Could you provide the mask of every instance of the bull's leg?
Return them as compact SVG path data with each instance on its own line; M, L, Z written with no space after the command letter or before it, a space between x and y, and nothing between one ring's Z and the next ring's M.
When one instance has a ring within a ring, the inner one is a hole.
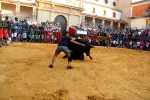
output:
M88 55L91 60L92 60L94 59L90 56L90 52L89 50L89 55Z
M62 59L68 58L68 56L66 55L62 57L64 58Z
M90 55L90 50L89 53L86 55L89 56L89 57L92 61L93 59Z
M88 57L92 60L94 59L90 56Z

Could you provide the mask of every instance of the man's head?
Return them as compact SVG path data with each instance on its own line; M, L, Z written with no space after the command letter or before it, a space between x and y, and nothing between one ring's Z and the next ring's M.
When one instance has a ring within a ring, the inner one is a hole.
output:
M69 37L69 33L67 32L65 35Z

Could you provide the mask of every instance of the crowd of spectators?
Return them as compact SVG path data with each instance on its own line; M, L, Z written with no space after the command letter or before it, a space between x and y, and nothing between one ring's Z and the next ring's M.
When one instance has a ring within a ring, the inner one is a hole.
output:
M47 21L39 23L35 22L32 22L27 19L22 19L14 18L6 16L4 20L1 20L0 18L0 46L3 45L5 45L11 41L14 42L18 41L22 41L24 45L26 42L44 42L44 39L45 37L43 32L45 31L49 31L48 35L49 43L55 43L56 39L57 41L57 36L55 36L54 37L53 32L61 32L61 27L60 23L53 22ZM86 28L81 25L83 24L79 24L75 26L73 26L73 25L69 27L79 30L86 31L87 33L89 43L93 45L108 46L129 48L131 49L135 48L134 49L149 50L150 44L150 29L144 29L136 30L138 29L132 30L129 28L127 28L120 32L118 32L115 30L110 28L102 29L99 25L97 29L91 28L93 27ZM82 38L86 36L84 35L78 35L77 34L78 38ZM105 38L98 38L99 36L103 36ZM107 40L108 38L109 36L109 41Z
M81 25L80 26L79 24L75 26L71 26L71 28L75 28L77 30L83 30L87 32L88 40L90 44L95 45L105 46L110 47L110 46L122 48L136 49L145 50L150 51L150 29L139 29L141 30L135 29L133 30L129 28L126 28L120 32L118 32L115 30L110 28L102 29L99 25L97 29L91 28L93 27L85 28ZM85 35L80 35L80 37L82 37ZM109 37L109 41L108 39Z
M61 30L61 28L60 23L53 22L47 21L39 23L30 21L31 20L24 18L26 19L18 19L17 17L13 18L13 17L6 16L5 18L0 18L0 31L2 35L0 35L1 40L0 41L1 45L5 45L4 40L6 40L2 38L4 37L3 34L5 30L6 32L4 33L7 33L5 37L8 39L6 39L8 43L5 44L8 44L9 42L10 41L14 42L21 41L25 41L22 43L29 42L44 42L44 31L51 31L51 35L53 36L53 32L60 32Z

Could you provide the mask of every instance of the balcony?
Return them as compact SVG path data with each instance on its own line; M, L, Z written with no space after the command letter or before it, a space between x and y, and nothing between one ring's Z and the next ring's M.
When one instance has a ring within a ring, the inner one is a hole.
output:
M128 17L128 19L132 19L144 17L150 17L150 9L149 9L145 12L142 13L144 14L140 16L136 16L136 14L132 14L134 15Z

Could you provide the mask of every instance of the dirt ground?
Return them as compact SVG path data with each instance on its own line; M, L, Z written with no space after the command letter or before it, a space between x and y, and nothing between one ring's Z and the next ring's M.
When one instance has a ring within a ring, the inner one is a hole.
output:
M34 44L28 43L24 45L20 43L16 43L0 48L0 100L150 100L150 52L145 51L141 52L134 50L125 49L121 48L116 48L96 47L91 49L91 56L94 58L91 61L86 55L84 61L77 60L73 60L71 64L74 69L66 70L67 64L67 59L63 59L64 53L62 53L58 56L55 64L53 69L48 67L51 62L52 57L56 48L56 44Z

